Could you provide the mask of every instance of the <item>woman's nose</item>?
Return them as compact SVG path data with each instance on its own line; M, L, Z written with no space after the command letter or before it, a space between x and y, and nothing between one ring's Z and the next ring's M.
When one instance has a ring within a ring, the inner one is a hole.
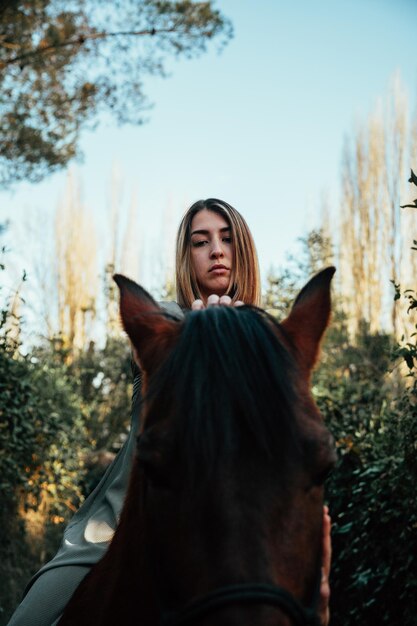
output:
M223 256L224 256L223 250L220 242L218 241L213 241L211 252L211 257L214 258L219 258Z

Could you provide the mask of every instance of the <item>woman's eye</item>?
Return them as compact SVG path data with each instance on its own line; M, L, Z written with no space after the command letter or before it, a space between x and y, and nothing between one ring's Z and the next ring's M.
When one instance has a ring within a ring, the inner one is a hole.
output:
M232 238L229 236L230 237L225 237L223 238L223 242L227 243L231 243L232 242Z
M193 241L192 243L193 247L201 247L208 243L207 240L200 240L198 241Z

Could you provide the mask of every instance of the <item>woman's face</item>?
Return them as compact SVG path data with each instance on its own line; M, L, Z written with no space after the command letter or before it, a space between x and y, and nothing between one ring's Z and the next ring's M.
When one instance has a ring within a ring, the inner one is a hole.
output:
M194 216L191 223L191 261L203 300L206 301L209 295L214 294L221 296L226 293L229 285L232 268L233 256L233 245L230 226L222 216L215 212L203 209Z

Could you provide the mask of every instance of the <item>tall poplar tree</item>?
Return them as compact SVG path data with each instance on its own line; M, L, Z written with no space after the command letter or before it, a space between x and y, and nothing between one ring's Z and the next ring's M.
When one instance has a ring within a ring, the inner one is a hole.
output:
M56 216L56 254L57 276L58 318L59 333L63 340L65 348L69 349L71 356L73 351L85 348L90 337L89 327L96 316L96 302L98 291L98 280L96 232L90 215L81 202L80 193L73 176L69 175L66 195L58 209Z
M409 251L416 225L416 216L401 212L400 204L406 193L401 186L406 177L405 173L416 157L417 132L415 123L411 124L406 93L398 77L392 82L388 99L373 112L366 123L359 126L353 136L346 141L343 155L342 182L340 256L342 291L345 297L346 311L354 335L363 319L369 323L371 331L377 331L384 327L398 336L404 333L407 317L393 300L394 290L390 288L390 281L397 284L407 280L411 268L416 263Z

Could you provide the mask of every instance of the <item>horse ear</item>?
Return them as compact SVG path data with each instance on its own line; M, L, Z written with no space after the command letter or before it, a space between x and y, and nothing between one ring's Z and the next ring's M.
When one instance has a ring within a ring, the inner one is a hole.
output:
M282 326L296 348L300 362L308 371L312 369L317 359L321 340L329 321L331 309L330 286L332 278L336 270L332 267L328 267L317 274L307 283L297 296L289 316L282 322Z
M120 313L123 326L133 345L135 354L138 358L140 366L148 374L152 373L158 366L163 358L163 354L172 347L179 333L179 324L167 318L164 313L148 292L128 278L119 274L112 276L120 290Z

